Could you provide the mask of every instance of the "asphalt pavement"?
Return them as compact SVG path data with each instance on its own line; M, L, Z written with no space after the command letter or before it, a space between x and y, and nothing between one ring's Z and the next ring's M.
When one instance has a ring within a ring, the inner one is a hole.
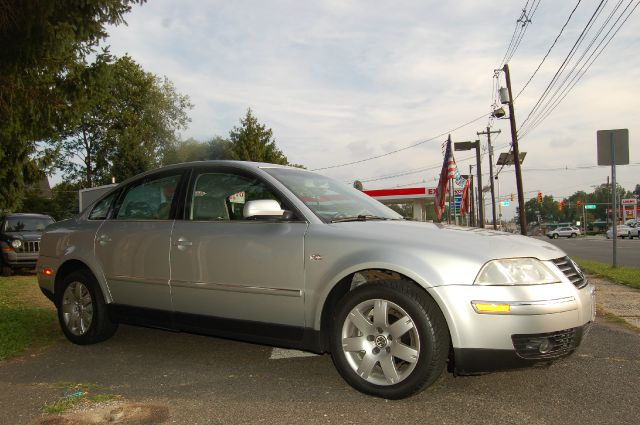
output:
M0 424L89 424L93 423L150 424L356 423L503 424L636 424L640 415L640 387L640 332L636 328L599 317L580 348L570 357L546 367L457 378L446 372L432 387L407 400L389 401L363 395L349 387L338 375L328 355L316 356L264 346L187 334L124 326L107 342L90 346L78 346L64 342L0 365ZM44 405L68 396L76 384L87 384L93 394L110 394L121 398L114 404L101 405L78 416L44 416L41 409ZM597 281L599 307L605 308L621 302L629 315L638 318L640 310L640 291Z
M557 246L565 251L570 257L575 257L612 264L613 254L613 241L602 236L586 236L575 238L565 238L551 239L541 236L536 238L545 240ZM640 268L640 240L636 238L632 240L626 239L617 239L617 264L621 266Z

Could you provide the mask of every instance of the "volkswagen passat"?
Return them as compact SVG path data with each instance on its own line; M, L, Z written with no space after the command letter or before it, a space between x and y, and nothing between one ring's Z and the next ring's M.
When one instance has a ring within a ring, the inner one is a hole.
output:
M74 219L52 224L42 238L38 278L43 292L55 303L63 333L75 344L93 344L113 336L119 323L155 326L331 354L338 370L347 383L366 394L395 399L408 396L433 383L448 364L451 371L464 374L531 365L567 356L576 349L589 323L594 320L593 287L563 251L543 241L506 233L409 221L358 190L324 176L297 168L244 162L211 161L182 164L148 172L121 183Z

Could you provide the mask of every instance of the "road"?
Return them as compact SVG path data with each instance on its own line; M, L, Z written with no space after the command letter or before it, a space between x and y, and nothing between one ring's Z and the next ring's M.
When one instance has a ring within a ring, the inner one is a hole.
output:
M127 400L149 405L162 412L156 421L139 423L214 424L284 423L359 424L385 423L472 424L490 423L511 424L635 424L640 416L640 378L640 333L600 318L574 356L547 367L469 377L456 377L446 373L430 388L411 398L399 401L389 401L361 395L341 380L328 356L291 357L291 352L275 350L271 347L185 334L122 326L111 340L92 346L77 346L64 341L42 352L0 365L0 424L64 423L42 420L40 410L44 405L63 397L73 383L91 383L95 391L118 395Z
M544 237L536 237L545 240L563 249L569 256L587 259L612 264L612 248L613 242L603 237L587 237L551 239ZM640 240L636 239L631 240L627 239L617 239L617 264L623 266L640 268Z

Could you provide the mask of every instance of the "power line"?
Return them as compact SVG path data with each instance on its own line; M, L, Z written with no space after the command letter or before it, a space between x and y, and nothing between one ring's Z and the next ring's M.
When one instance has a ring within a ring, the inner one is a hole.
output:
M587 30L601 8L605 0L601 0L598 6L592 15L587 24L576 41L560 66L534 106L520 126L520 130L526 127L527 122L531 119L533 114L537 111L542 103L547 97L552 88L556 83L560 75L566 67L568 62L574 54L579 44L583 39Z
M571 12L554 41L542 59L540 63L516 96L514 100L518 98L526 88L533 79L542 66L564 31L571 19L575 11L576 11L582 0L578 0L578 1L574 8Z
M481 119L485 118L490 114L486 113L474 119L442 133L438 135L408 146L398 149L382 154L370 157L355 161L328 166L313 169L310 171L317 171L330 169L337 168L345 166L357 164L384 157L404 151L421 145L432 141L440 138L472 124L480 120Z
M523 137L530 133L532 131L553 112L572 90L575 86L582 78L605 49L640 4L640 0L627 15L624 19L618 26L613 34L608 39L602 48L599 48L607 38L616 25L631 5L631 1L629 4L623 11L615 22L584 63L570 81L568 86L559 94L560 98L555 105L547 106L543 112L544 115L539 116L535 123L531 125L529 129L524 133Z

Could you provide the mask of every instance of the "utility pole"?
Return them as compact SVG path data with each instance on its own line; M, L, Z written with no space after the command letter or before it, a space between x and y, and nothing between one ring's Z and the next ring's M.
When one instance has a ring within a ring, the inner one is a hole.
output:
M482 190L482 172L480 150L480 139L475 141L476 156L477 176L477 180L476 184L478 192L477 200L478 204L478 219L479 223L475 223L477 227L484 228L484 224L485 220L484 215L484 198Z
M497 134L501 133L501 130L497 130L493 131L488 126L486 132L477 132L477 136L483 135L487 135L488 139L489 164L490 174L490 186L491 190L492 210L493 227L495 231L497 228L496 218L495 203L494 177L493 172L493 149L491 143L491 134Z
M476 226L475 220L476 221L475 211L474 194L474 181L472 172L473 164L469 164L469 174L470 184L469 191L470 199L470 210L468 213L468 217L471 219L469 224L472 228Z
M527 228L524 197L523 188L521 166L519 158L519 150L515 117L514 106L514 101L512 93L510 74L508 64L504 64L503 70L505 73L506 82L509 96L509 115L512 140L512 147L515 167L517 191L518 195L519 217L521 232L522 235L527 235Z

